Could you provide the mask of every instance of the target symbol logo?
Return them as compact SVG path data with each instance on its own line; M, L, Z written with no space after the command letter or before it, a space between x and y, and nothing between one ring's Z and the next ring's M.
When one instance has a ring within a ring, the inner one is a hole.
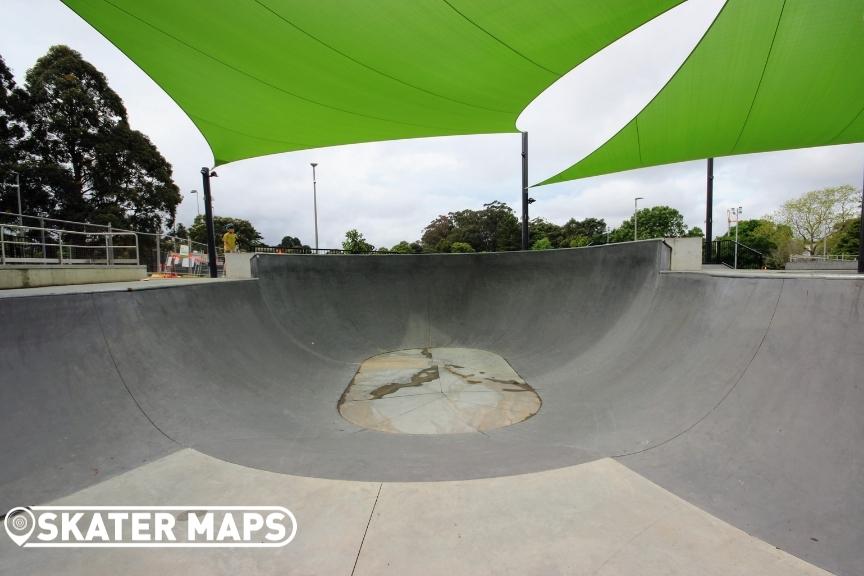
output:
M19 546L23 546L31 535L35 527L35 517L29 509L22 507L18 507L10 510L6 515L4 521L4 525L8 536Z

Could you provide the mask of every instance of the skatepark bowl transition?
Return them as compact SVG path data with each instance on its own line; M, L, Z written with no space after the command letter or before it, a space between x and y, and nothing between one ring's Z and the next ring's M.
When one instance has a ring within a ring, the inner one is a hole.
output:
M362 256L258 255L252 261L254 280L156 283L145 289L77 288L61 294L7 293L0 296L0 509L39 505L284 505L297 517L297 537L285 547L264 549L21 549L3 532L0 538L0 574L155 574L661 574L864 574L864 279L848 277L668 272L669 247L659 240L578 249L490 254Z

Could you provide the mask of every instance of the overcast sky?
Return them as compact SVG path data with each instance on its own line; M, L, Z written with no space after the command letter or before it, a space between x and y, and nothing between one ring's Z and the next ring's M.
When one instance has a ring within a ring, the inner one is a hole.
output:
M521 211L520 135L506 134L409 140L344 146L282 154L237 162L218 168L219 178L213 181L216 214L249 219L272 245L288 234L313 244L311 162L318 162L320 246L339 247L347 229L358 228L375 246L391 246L401 240L418 240L425 225L440 214L500 200ZM530 133L530 177L532 184L553 175L591 152L621 128L647 103L683 61L723 4L723 0L690 0L614 44L581 65L537 98L520 117L517 127ZM196 213L196 198L188 192L200 188L200 169L214 160L202 136L174 102L124 55L58 0L1 0L4 26L0 41L0 52L21 84L27 69L54 44L68 44L104 73L125 102L132 126L148 135L174 167L174 177L184 196L177 219L189 225ZM860 189L864 164L864 144L721 158L715 161L715 235L726 230L726 208L741 204L746 218L770 214L785 200L814 189L849 183ZM570 218L601 217L614 228L631 215L635 196L645 197L639 207L664 204L681 210L688 226L704 226L705 162L699 161L621 173L533 189L532 217L539 216L560 224Z

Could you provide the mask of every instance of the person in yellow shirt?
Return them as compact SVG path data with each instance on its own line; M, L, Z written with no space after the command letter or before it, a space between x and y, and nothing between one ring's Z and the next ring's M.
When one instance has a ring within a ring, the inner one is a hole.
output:
M237 245L237 238L233 224L229 224L227 227L227 230L224 234L222 238L223 242L223 248L225 253L234 252L238 252Z

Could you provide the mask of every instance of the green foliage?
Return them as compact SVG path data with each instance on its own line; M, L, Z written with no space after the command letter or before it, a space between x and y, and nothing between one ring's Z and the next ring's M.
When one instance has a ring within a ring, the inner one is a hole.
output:
M65 219L103 223L145 231L160 231L165 224L172 225L177 206L181 200L179 190L172 180L172 168L147 137L129 127L126 111L121 99L109 86L105 76L73 50L65 46L53 46L26 74L26 96L20 110L27 132L19 143L22 154L22 186L27 188L28 212L45 214Z
M637 211L637 231L639 240L668 237L683 237L687 231L685 227L683 215L677 209L666 206L655 206ZM630 218L622 223L622 225L611 233L610 242L622 242L634 240L634 220Z
M580 221L571 218L561 227L563 239L559 245L563 247L577 247L586 246L590 244L602 244L606 243L606 230L607 226L605 220L594 218L586 218Z
M363 254L372 252L374 250L374 246L368 243L360 232L354 228L346 232L345 239L342 243L342 249L353 254Z
M425 227L421 240L424 251L433 252L452 252L452 244L458 242L466 243L480 251L502 251L519 249L521 232L518 220L510 207L498 200L484 205L483 210L464 210L439 216Z
M531 250L548 250L554 248L552 243L549 238L543 237L534 242L531 247Z
M284 236L280 242L278 247L291 249L296 248L302 248L303 244L298 237Z
M469 244L464 242L454 242L451 246L451 252L456 253L474 253L475 249Z
M852 218L856 209L860 204L860 193L849 185L840 186L808 192L797 198L788 201L783 204L777 215L779 221L789 226L797 237L804 242L805 247L812 253L818 253L820 243L842 223Z
M422 253L423 250L421 245L417 242L410 243L406 241L402 241L392 247L390 251L395 253L402 254L413 254Z
M831 254L839 255L852 254L860 254L859 250L860 242L860 217L846 220L839 224L829 238L829 246Z
M105 76L73 50L65 46L53 46L26 74L24 89L17 88L5 63L0 58L0 179L13 170L20 172L23 212L77 221L87 221L152 232L173 226L177 206L181 200L179 190L173 181L171 166L145 135L129 127L126 110L120 98L109 86ZM0 199L0 210L17 210L17 199L7 191Z
M787 226L773 222L766 218L740 221L738 225L738 242L742 245L757 251L765 256L764 264L770 268L777 269L783 268L790 255L800 249L800 243L794 241L791 229ZM758 267L758 257L747 250L739 250L739 264L743 267ZM735 240L735 225L727 233L715 239L719 240Z
M685 236L688 237L697 237L704 238L705 234L701 228L695 226L690 228L687 232Z
M218 251L222 246L222 236L225 232L229 223L233 223L237 237L237 242L238 248L242 251L251 251L253 247L259 244L262 237L259 233L249 221L243 219L223 216L214 216L214 238ZM203 215L197 215L192 226L189 229L189 235L192 240L196 242L207 243L206 223Z

